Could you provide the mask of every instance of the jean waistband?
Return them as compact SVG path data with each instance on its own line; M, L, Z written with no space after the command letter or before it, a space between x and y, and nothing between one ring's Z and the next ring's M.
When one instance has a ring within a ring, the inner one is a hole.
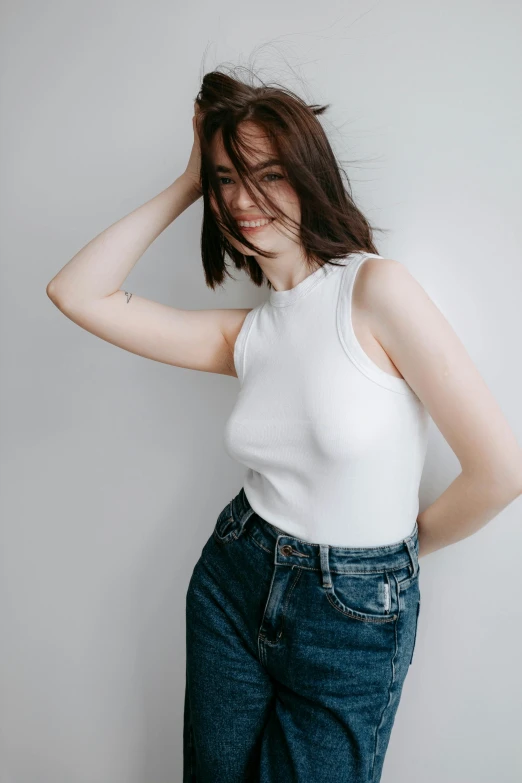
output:
M304 567L324 571L327 567L332 571L343 573L360 573L399 568L406 565L411 565L415 574L418 568L418 525L416 520L412 532L405 538L397 542L382 546L372 547L341 547L305 541L288 534L270 523L253 511L243 487L230 503L230 514L239 530L238 535L242 533L248 521L248 534L252 537L273 555L275 564Z

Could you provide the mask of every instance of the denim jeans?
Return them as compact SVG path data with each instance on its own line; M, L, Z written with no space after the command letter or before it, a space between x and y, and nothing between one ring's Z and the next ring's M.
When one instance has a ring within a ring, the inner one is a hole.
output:
M420 604L417 521L410 536L390 545L365 548L344 548L303 541L286 534L253 512L242 488L220 513L191 576L186 597L186 680L183 739L183 783L378 783L406 675L413 658Z

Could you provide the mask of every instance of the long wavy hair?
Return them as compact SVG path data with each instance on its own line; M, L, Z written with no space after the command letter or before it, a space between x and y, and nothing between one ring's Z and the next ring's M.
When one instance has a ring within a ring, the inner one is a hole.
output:
M264 213L268 212L288 224L289 218L268 195L268 188L262 191L263 203L259 202L259 187L246 160L256 153L238 131L242 122L249 121L255 123L272 143L287 179L297 194L301 210L301 221L296 230L306 263L312 269L359 250L379 254L373 240L373 228L354 202L348 177L338 163L322 126L317 119L330 105L309 105L286 87L265 85L253 86L218 70L206 73L195 101L199 108L197 128L201 149L201 181L204 210L201 234L201 254L207 286L213 289L224 282L225 275L231 277L224 258L228 254L237 269L244 269L255 285L272 287L254 256L243 254L230 243L220 228L220 224L244 246L265 257L275 257L275 253L260 250L241 233L222 195L220 178L213 165L211 153L211 143L217 131L221 131L224 148L251 198ZM211 207L212 195L217 207L218 219ZM345 187L341 173L346 177Z

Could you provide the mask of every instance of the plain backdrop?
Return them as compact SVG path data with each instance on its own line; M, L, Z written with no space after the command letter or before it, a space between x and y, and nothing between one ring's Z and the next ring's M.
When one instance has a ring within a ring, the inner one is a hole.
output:
M71 323L46 297L46 283L93 237L165 188L184 170L191 149L193 104L203 72L225 65L251 64L265 81L279 81L312 102L332 104L322 122L352 184L355 198L372 223L388 232L374 235L381 255L402 261L446 315L492 390L518 438L522 442L520 215L522 211L521 5L515 0L356 2L212 2L3 0L1 8L1 314L0 783L178 783L181 779L185 646L185 594L192 570L223 506L239 491L245 470L224 452L222 430L238 390L238 379L163 365L118 349ZM383 783L514 783L521 779L521 502L519 498L474 536L420 560L422 603L415 656L404 689L384 767ZM267 297L238 272L216 293L205 286L199 250L201 200L180 216L149 248L126 281L126 290L180 308L252 307ZM421 511L439 495L461 470L454 454L431 421L430 442L421 488Z

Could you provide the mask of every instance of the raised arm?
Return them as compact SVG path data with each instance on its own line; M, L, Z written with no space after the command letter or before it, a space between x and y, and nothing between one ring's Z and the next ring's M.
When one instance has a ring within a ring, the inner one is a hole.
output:
M189 310L177 309L122 291L125 279L146 250L161 232L202 195L199 183L199 152L196 133L194 133L194 144L186 170L166 189L104 230L77 253L50 281L46 290L49 297L62 313L81 327L110 343L147 358L181 367L236 376L232 360L234 341L249 309L223 309Z

